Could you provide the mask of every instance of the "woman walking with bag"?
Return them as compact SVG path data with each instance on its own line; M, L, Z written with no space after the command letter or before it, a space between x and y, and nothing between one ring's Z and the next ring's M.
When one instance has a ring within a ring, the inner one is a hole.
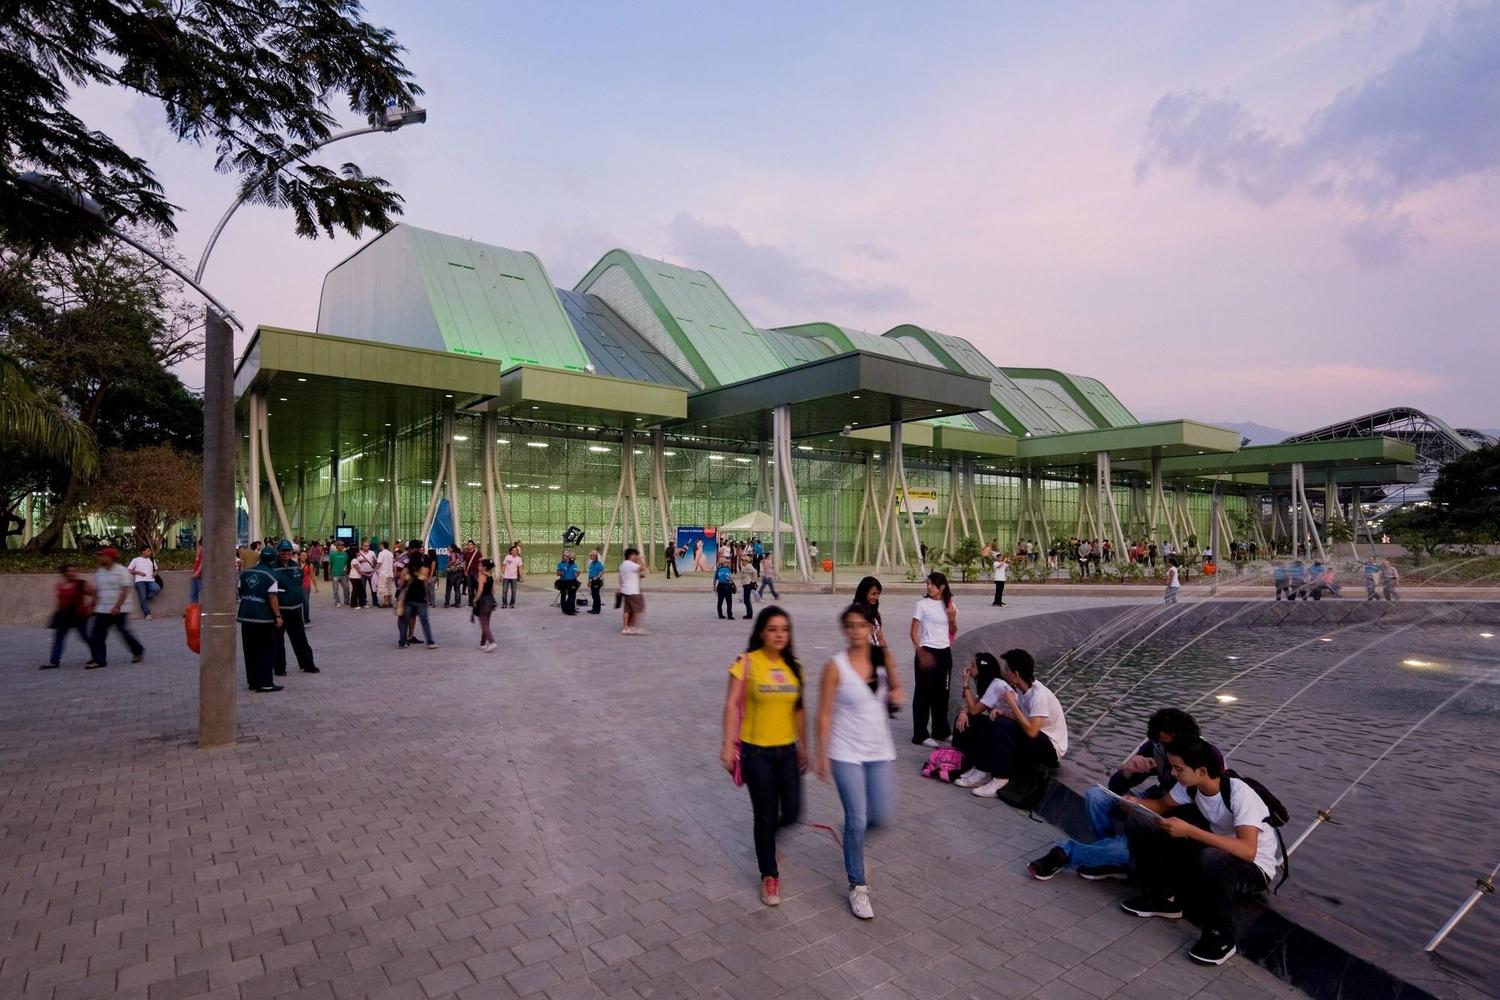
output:
M913 701L913 742L933 749L941 746L949 739L949 726L947 716L952 666L951 641L957 630L957 616L947 578L942 572L931 572L926 579L927 596L918 601L912 615L911 640L916 649Z
M479 621L481 632L480 649L485 652L493 652L497 645L494 640L491 630L491 617L497 605L493 590L494 561L487 558L479 562L480 571L478 575L478 594L473 605L473 616Z
M824 667L820 688L817 739L816 776L825 781L833 779L845 812L843 847L851 912L860 919L874 918L865 872L864 842L867 829L885 823L890 815L892 762L896 758L888 720L901 703L901 692L886 668L884 651L871 643L874 624L865 605L853 604L840 615L848 649L834 656Z
M764 608L756 618L746 652L731 665L723 712L722 766L748 787L753 810L753 837L761 881L761 901L768 906L780 905L780 879L775 846L776 831L799 820L802 776L807 766L802 670L793 650L790 617L776 605Z

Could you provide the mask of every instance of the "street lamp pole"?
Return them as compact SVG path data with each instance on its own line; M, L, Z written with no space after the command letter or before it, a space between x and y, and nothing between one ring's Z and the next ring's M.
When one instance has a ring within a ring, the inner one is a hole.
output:
M199 748L210 748L235 743L237 715L237 651L235 645L235 600L234 553L237 535L234 472L236 457L233 378L234 359L233 336L230 327L213 307L205 310L204 443L203 470L203 525L204 543L199 688ZM307 149L308 153L341 140L374 132L389 132L426 121L426 111L418 108L390 108L383 123L338 133ZM191 283L198 288L210 255L232 215L246 200L252 185L246 185L224 213L207 241ZM280 170L290 159L272 169ZM251 525L252 536L259 526Z

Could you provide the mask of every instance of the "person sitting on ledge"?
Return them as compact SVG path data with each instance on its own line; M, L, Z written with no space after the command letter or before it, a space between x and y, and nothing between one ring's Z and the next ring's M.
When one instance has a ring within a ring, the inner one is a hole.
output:
M977 797L995 798L1018 768L1031 763L1054 769L1067 751L1068 735L1063 710L1055 695L1035 677L1035 661L1027 650L1013 649L1000 654L1002 665L1001 679L1008 687L1001 692L1002 701L976 755L976 764L984 778L970 792Z
M1151 800L1129 796L1124 800L1159 815L1155 819L1134 808L1125 822L1130 851L1143 893L1120 904L1126 912L1142 917L1182 918L1187 901L1203 931L1187 955L1198 964L1220 965L1236 953L1231 907L1239 898L1261 894L1271 885L1282 858L1266 801L1245 780L1225 774L1223 757L1215 747L1200 739L1177 744L1167 754L1177 785L1165 796Z
M990 774L977 766L989 736L989 729L999 714L1008 685L1001 678L1002 669L999 660L990 652L978 652L964 671L960 697L963 703L953 723L953 748L963 753L968 769L954 782L961 787L971 788L990 780Z
M1115 818L1120 809L1116 796L1125 794L1154 775L1158 782L1140 796L1146 799L1158 799L1167 794L1176 784L1167 755L1171 747L1200 739L1199 726L1190 714L1178 708L1163 708L1152 714L1147 726L1147 739L1109 777L1106 790L1097 786L1088 788L1084 797L1086 811L1096 839L1088 844L1068 839L1055 846L1044 856L1028 863L1028 872L1037 880L1050 880L1063 868L1074 868L1083 879L1094 880L1128 878L1130 857L1127 838L1115 830Z

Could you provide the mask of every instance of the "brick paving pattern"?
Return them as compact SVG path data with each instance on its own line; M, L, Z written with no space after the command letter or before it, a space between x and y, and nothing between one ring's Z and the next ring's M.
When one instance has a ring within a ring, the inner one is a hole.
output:
M898 717L897 822L872 834L868 854L877 919L861 923L848 914L840 854L828 834L808 827L782 835L784 905L771 911L758 903L747 796L716 765L724 671L750 625L714 619L712 593L649 596L648 637L621 637L616 615L565 619L546 605L551 593L525 589L519 610L495 613L498 653L481 654L466 612L433 609L439 650L398 650L389 612L333 610L322 591L311 636L323 674L291 674L282 694L241 694L241 743L231 750L195 750L197 664L175 620L135 623L149 650L140 666L117 654L108 669L84 673L75 643L61 671L38 672L49 638L42 630L0 630L6 693L0 723L0 997L135 1000L299 998L721 997L748 998L1125 997L1263 998L1297 993L1242 958L1209 970L1185 959L1191 928L1129 917L1116 908L1123 889L1062 877L1041 885L1023 871L1056 834L1019 813L916 776L920 753L905 742L907 716ZM814 672L834 648L839 597L788 594L800 657ZM1039 599L1002 612L965 597L963 627L1087 600ZM806 818L838 827L842 817L833 789L808 777ZM897 655L909 662L904 623L913 597L893 594L886 608Z

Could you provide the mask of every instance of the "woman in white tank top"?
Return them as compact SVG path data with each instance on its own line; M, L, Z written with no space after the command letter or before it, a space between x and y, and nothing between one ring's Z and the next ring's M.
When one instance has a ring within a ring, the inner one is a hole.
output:
M821 780L835 782L845 813L843 847L852 913L864 920L874 916L865 875L863 846L867 829L888 821L890 809L890 774L895 755L888 719L903 701L895 674L886 669L884 651L871 643L873 624L869 609L856 603L845 610L840 618L849 646L825 665L820 686L817 728L815 771Z

